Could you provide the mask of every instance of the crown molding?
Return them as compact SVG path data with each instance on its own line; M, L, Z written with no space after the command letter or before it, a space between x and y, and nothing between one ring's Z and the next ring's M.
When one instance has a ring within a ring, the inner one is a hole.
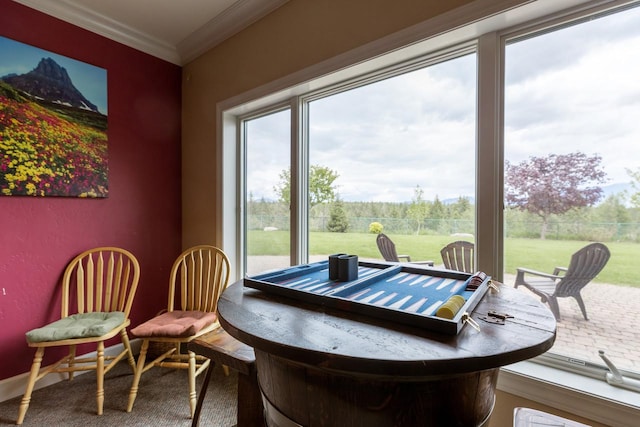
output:
M186 64L235 34L241 31L283 5L290 0L239 0L220 14L203 26L192 33L176 46L182 60L182 64Z
M167 43L157 38L98 13L69 0L12 0L18 3L100 35L128 46L177 65L183 65L255 22L287 2L289 0L240 0L187 37L176 46Z
M164 60L180 65L180 58L175 47L168 44L158 39L89 9L67 0L58 0L54 1L46 0L12 0L16 2L87 30Z

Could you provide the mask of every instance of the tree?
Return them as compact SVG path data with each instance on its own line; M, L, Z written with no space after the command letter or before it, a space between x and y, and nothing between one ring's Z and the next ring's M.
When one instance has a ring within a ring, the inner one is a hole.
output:
M638 170L634 171L627 169L626 170L630 177L632 178L631 185L634 191L630 196L630 201L635 208L640 207L640 167Z
M430 207L429 216L430 221L431 219L431 228L434 230L438 230L443 218L445 218L445 207L443 203L439 199L438 195L436 195Z
M332 184L339 176L337 172L327 167L316 165L311 165L309 173L309 201L310 207L323 203L331 202L335 200L335 189ZM290 205L291 195L291 169L285 169L280 174L280 183L273 188L278 196L280 201L286 205Z
M417 236L419 234L422 224L427 217L429 212L428 206L426 202L423 198L424 191L423 191L418 184L414 190L414 196L410 205L407 211L407 217L417 223L416 234Z
M532 157L516 165L506 162L505 193L506 205L535 214L542 219L540 238L545 239L550 217L554 214L563 214L574 208L592 206L602 197L603 191L599 186L586 186L593 183L601 183L605 181L606 174L601 168L601 156L595 155L590 157L583 153L577 152L563 155L550 154L546 157Z
M456 202L449 205L449 216L454 219L458 219L463 218L466 213L471 209L471 204L468 198L463 196L459 196Z
M595 219L601 222L613 223L618 224L630 222L630 217L628 209L624 206L625 198L623 194L619 193L617 194L613 194L609 196L599 205L594 210Z
M288 207L290 204L291 182L291 172L290 168L281 171L279 175L280 181L278 185L274 187L274 190L278 196L279 201Z
M348 230L349 224L347 216L345 212L343 204L341 200L337 199L331 206L330 214L330 218L328 224L328 230L331 232L340 232L344 233Z

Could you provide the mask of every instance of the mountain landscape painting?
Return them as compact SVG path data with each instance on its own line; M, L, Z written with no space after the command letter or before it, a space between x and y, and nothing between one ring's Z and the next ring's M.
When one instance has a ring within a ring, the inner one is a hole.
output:
M0 196L56 196L98 198L108 197L107 70L5 38L0 36Z

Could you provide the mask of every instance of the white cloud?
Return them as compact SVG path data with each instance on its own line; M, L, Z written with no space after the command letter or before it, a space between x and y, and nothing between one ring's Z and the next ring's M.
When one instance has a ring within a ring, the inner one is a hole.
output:
M424 190L426 199L432 199L437 195L440 199L473 194L473 170L475 134L473 119L475 111L475 93L472 83L475 67L473 55L454 61L387 80L379 83L314 102L311 107L311 163L325 165L339 172L340 178L336 181L341 197L345 200L390 201L410 201L414 195L416 184ZM453 78L445 72L434 73L440 67L457 67L462 80Z
M310 109L310 163L330 167L341 175L335 183L343 200L378 201L411 201L417 184L424 190L424 198L431 200L437 195L441 200L462 195L473 197L475 185L475 54L430 67L312 102ZM637 77L640 62L640 11L635 10L512 44L507 48L506 130L506 158L515 163L530 157L577 151L600 155L611 182L628 182L625 168L637 169L640 165L640 81ZM271 198L280 172L287 167L289 160L289 138L288 113L284 113L279 123L261 118L249 151L256 150L255 160L249 167L249 181L255 183L254 196Z
M571 34L560 32L544 36L534 42L545 45L548 52L566 52L568 57L572 57L571 52L565 45L575 45L577 38L592 48L576 56L575 60L560 67L541 68L529 63L529 78L518 75L515 83L508 85L506 92L506 157L515 163L532 156L579 151L589 154L600 154L603 158L603 165L611 182L625 182L629 180L625 168L635 169L640 161L640 123L640 83L635 75L640 67L640 36L600 38L587 24L579 28L581 34L576 34L577 29L571 29ZM511 52L522 58L528 50L529 40L510 48ZM535 64L538 56L528 59ZM508 68L506 78L512 77ZM544 58L546 53L541 50L540 55Z

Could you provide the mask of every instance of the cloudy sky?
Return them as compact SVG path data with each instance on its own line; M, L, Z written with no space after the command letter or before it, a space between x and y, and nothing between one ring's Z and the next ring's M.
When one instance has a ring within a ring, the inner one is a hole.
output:
M348 201L410 201L418 184L423 189L425 199L432 200L436 195L441 200L474 195L475 93L476 57L471 54L397 77L312 102L310 106L310 163L329 167L340 175L335 183L341 198ZM530 157L579 151L602 156L609 184L628 183L630 179L625 169L640 169L640 40L640 7L632 10L532 38L511 42L506 49L505 157L515 164ZM284 112L252 121L248 133L248 186L254 198L276 199L273 187L278 184L280 171L288 167L289 145L288 113Z
M99 111L103 114L108 114L107 107L107 73L105 69L45 50L0 36L0 77L11 73L24 74L34 70L42 58L51 58L61 67L65 68L75 87L90 101L97 106Z

